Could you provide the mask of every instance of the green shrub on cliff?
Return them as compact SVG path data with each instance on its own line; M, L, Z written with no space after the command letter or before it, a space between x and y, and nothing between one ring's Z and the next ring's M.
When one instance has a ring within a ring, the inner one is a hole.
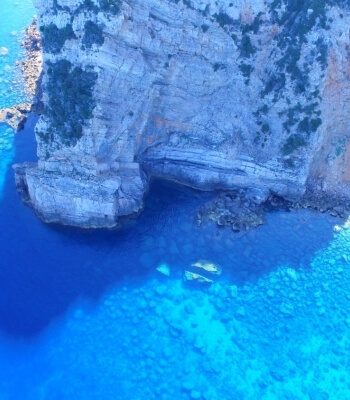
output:
M53 53L55 54L59 53L62 49L66 40L72 39L76 38L71 24L67 24L64 28L58 28L55 24L51 23L46 26L41 26L40 29L42 36L43 48L45 52Z
M292 153L299 148L302 147L306 146L307 143L303 136L299 134L291 134L293 135L289 136L287 140L284 145L283 145L281 150L283 155L288 155Z
M259 30L261 22L261 16L264 14L261 12L259 12L255 17L252 23L250 24L243 24L241 28L242 34L244 34L250 32L257 34Z
M307 117L304 118L304 119L300 121L298 125L298 129L300 132L304 132L308 134L315 132L322 123L322 120L319 118L315 118L311 119Z
M86 11L84 10L95 12L93 13L97 13L100 11L114 15L117 15L120 11L121 0L100 0L96 1L88 0L84 0L84 2L80 4L80 6L76 9L74 13L75 15L80 13L82 11Z
M245 80L245 84L249 84L249 81L251 73L254 69L255 68L251 66L253 65L243 63L239 65L239 69L241 70L242 74L245 78L248 78Z
M65 60L61 60L54 63L49 63L48 73L49 79L46 89L49 99L44 111L44 115L48 116L50 121L49 131L47 136L51 138L58 137L63 144L68 146L73 145L79 140L82 135L82 127L87 120L92 117L92 113L95 106L95 101L93 97L93 90L97 77L97 73L90 68L73 67L69 61Z
M104 40L103 31L98 25L93 22L89 20L85 23L84 28L85 28L84 35L82 39L82 42L83 48L91 48L93 44L100 46L104 43Z
M213 16L219 25L223 28L227 25L232 25L234 22L234 20L228 15L226 13L220 12L219 14L215 13Z
M120 10L120 6L121 2L120 0L99 0L99 4L102 11L113 13L111 14L116 15L118 14Z
M312 50L309 56L320 63L323 69L327 67L327 60L328 48L323 38L319 38L316 43L308 42L308 36L311 31L317 29L320 33L324 29L329 29L329 20L327 20L327 15L326 10L329 5L342 2L341 0L329 0L328 2L323 0L273 0L270 4L270 8L272 20L281 27L279 32L275 38L277 42L278 48L282 50L282 56L278 61L276 65L279 72L289 74L295 93L299 95L305 93L310 84L309 79L309 69L301 65L300 62L302 51L306 43ZM309 64L314 61L308 61Z
M244 34L242 37L240 48L240 56L243 58L249 58L256 52L256 48L252 45L250 38L248 34Z

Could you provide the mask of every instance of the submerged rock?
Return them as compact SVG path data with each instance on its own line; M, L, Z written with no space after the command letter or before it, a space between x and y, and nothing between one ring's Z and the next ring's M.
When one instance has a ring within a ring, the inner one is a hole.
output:
M213 274L220 275L222 271L221 265L220 267L219 265L206 261L201 260L203 261L198 261L190 265L193 266L191 267L202 269L208 272Z
M263 224L265 222L264 211L265 203L269 195L269 190L259 190L237 189L233 191L221 193L212 201L206 204L197 211L197 221L199 226L205 221L210 220L214 221L220 226L231 226L234 231L247 230L252 227L256 227Z
M214 282L214 276L220 275L222 271L222 267L209 261L200 260L190 265L192 267L184 271L184 281L187 282L209 283L210 284Z
M156 268L157 271L166 276L170 276L170 269L169 265L168 265L165 263L161 264Z
M196 273L189 271L185 271L184 274L184 279L186 282L190 282L192 281L200 283L209 283L209 284L213 283L213 280L197 273Z

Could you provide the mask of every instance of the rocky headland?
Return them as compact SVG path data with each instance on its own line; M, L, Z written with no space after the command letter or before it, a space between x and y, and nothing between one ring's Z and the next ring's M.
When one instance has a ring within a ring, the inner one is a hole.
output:
M229 2L209 0L64 0L34 0L39 13L38 22L43 42L44 70L42 82L44 111L36 127L39 163L15 166L17 184L27 200L45 221L84 227L115 227L119 217L139 211L149 178L156 177L168 179L203 190L222 190L232 193L226 196L234 211L237 191L264 193L265 200L277 198L301 206L332 210L344 215L350 207L349 126L350 91L349 46L350 11L346 1L236 0Z

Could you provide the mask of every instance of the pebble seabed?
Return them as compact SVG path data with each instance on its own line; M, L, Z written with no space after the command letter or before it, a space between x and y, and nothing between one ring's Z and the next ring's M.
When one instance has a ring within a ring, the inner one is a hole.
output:
M28 399L205 399L209 400L262 399L350 399L350 341L349 292L350 230L343 228L337 232L332 228L339 220L305 210L287 213L277 212L267 215L267 224L253 231L237 234L226 228L219 228L209 223L200 228L196 227L195 216L180 220L177 207L172 208L169 201L159 216L151 233L143 235L139 243L138 264L147 273L127 275L96 302L78 301L69 311L50 326L34 346L23 347L29 353L27 366L22 362L12 363L7 372L10 378L0 382L0 393L11 393L20 378ZM182 281L183 269L198 259L201 254L222 266L224 272L210 286L190 285ZM167 183L159 183L160 190L173 199L182 193L179 189L174 193ZM156 207L165 206L155 198L145 209L147 219ZM30 364L31 369L38 371L36 381L23 376ZM162 275L156 268L165 263L170 271L170 276ZM164 216L169 216L170 224L163 227ZM112 258L103 261L113 268Z
M64 370L66 374L72 374L79 370L83 375L92 376L111 388L110 396L118 388L119 398L146 399L306 399L314 400L329 399L348 399L350 395L349 356L350 352L349 329L349 267L346 254L349 247L350 231L340 232L330 247L314 258L310 266L295 270L285 265L252 283L237 286L228 281L217 282L207 289L183 287L179 279L153 278L138 287L124 286L107 296L97 313L92 317L83 309L76 310L72 319L65 329L70 341L64 343L67 360ZM62 389L66 399L77 390L83 390L82 382L77 381L73 387ZM62 350L60 346L53 351L52 358L59 357ZM77 358L76 347L89 350Z

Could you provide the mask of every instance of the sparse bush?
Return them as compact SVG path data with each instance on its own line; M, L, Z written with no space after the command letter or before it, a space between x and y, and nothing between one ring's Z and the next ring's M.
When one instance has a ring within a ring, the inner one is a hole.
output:
M304 138L304 137L299 134L294 134L290 136L289 136L286 142L283 146L281 150L281 151L283 155L288 155L292 153L297 149L306 145L307 144L305 139Z
M244 34L251 31L252 32L255 34L257 34L259 30L261 21L260 22L260 18L262 14L260 11L259 14L256 16L251 24L248 24L242 25L242 34Z
M120 7L121 1L119 0L99 0L99 4L102 11L112 13L113 15L117 15L120 11Z
M64 28L58 28L55 24L51 23L49 25L40 27L40 30L42 34L43 49L47 52L56 54L60 52L62 49L66 40L72 39L76 38L71 24L67 24Z
M242 38L240 48L240 56L244 58L250 58L256 51L256 50L252 44L250 38L248 34L244 34Z
M322 120L319 118L315 118L311 119L307 117L306 117L301 121L300 121L298 125L298 129L300 132L309 134L316 131L321 124L322 124Z
M85 27L84 35L82 39L82 43L83 47L90 49L94 43L95 45L101 46L104 42L103 30L96 24L90 20L85 23L84 29Z
M311 119L310 123L310 127L312 132L316 132L319 127L320 125L321 127L322 122L321 118L313 118L315 119Z
M328 48L327 44L325 43L323 39L319 38L316 43L317 48L319 52L318 57L317 55L316 61L320 62L321 65L323 69L327 66L327 62Z
M246 78L245 83L247 85L249 84L251 72L255 69L249 64L241 64L240 63L239 68L241 71L243 76Z
M313 62L304 63L303 69L298 63L301 57L301 51L302 47L307 41L307 36L312 29L327 29L327 19L326 6L344 4L345 0L330 0L326 2L322 0L274 0L269 4L273 22L278 23L281 27L280 33L276 36L277 46L282 50L283 55L277 63L278 70L290 74L291 81L294 82L294 90L296 94L305 93L306 89L310 86L308 75L310 71L307 66ZM327 45L321 37L316 42L317 53L311 54L314 58L317 55L316 59L324 69L327 64L327 54L328 50Z
M215 72L221 69L225 69L225 65L221 63L216 62L215 64L214 62L213 68L214 72Z
M262 126L262 128L261 128L263 133L265 133L265 134L270 132L270 128L268 123L264 123Z
M184 6L185 4L188 8L193 9L195 8L191 5L191 4L190 0L183 0Z
M80 12L84 10L91 11L95 13L102 11L106 13L112 13L110 14L115 15L119 14L121 1L119 0L98 0L97 4L96 4L91 0L84 0L84 2L76 9L75 14L79 14Z
M277 72L276 74L272 74L268 80L265 86L265 88L262 92L263 97L273 91L277 92L282 89L285 85L286 79L286 77L284 73L279 73Z
M239 69L240 69L244 77L249 78L251 73L254 69L250 64L244 64L244 63L239 65Z
M230 16L225 13L220 12L219 14L215 13L213 16L218 23L222 28L226 26L227 25L231 25L235 22L234 21Z
M87 119L91 118L95 103L93 96L93 88L97 79L97 73L93 71L91 67L84 69L80 67L73 67L69 61L65 60L61 60L54 63L49 63L48 73L49 79L46 88L49 97L49 101L44 110L44 115L48 116L50 120L49 137L51 141L54 136L58 136L64 145L74 145L79 140L82 135L82 127Z

